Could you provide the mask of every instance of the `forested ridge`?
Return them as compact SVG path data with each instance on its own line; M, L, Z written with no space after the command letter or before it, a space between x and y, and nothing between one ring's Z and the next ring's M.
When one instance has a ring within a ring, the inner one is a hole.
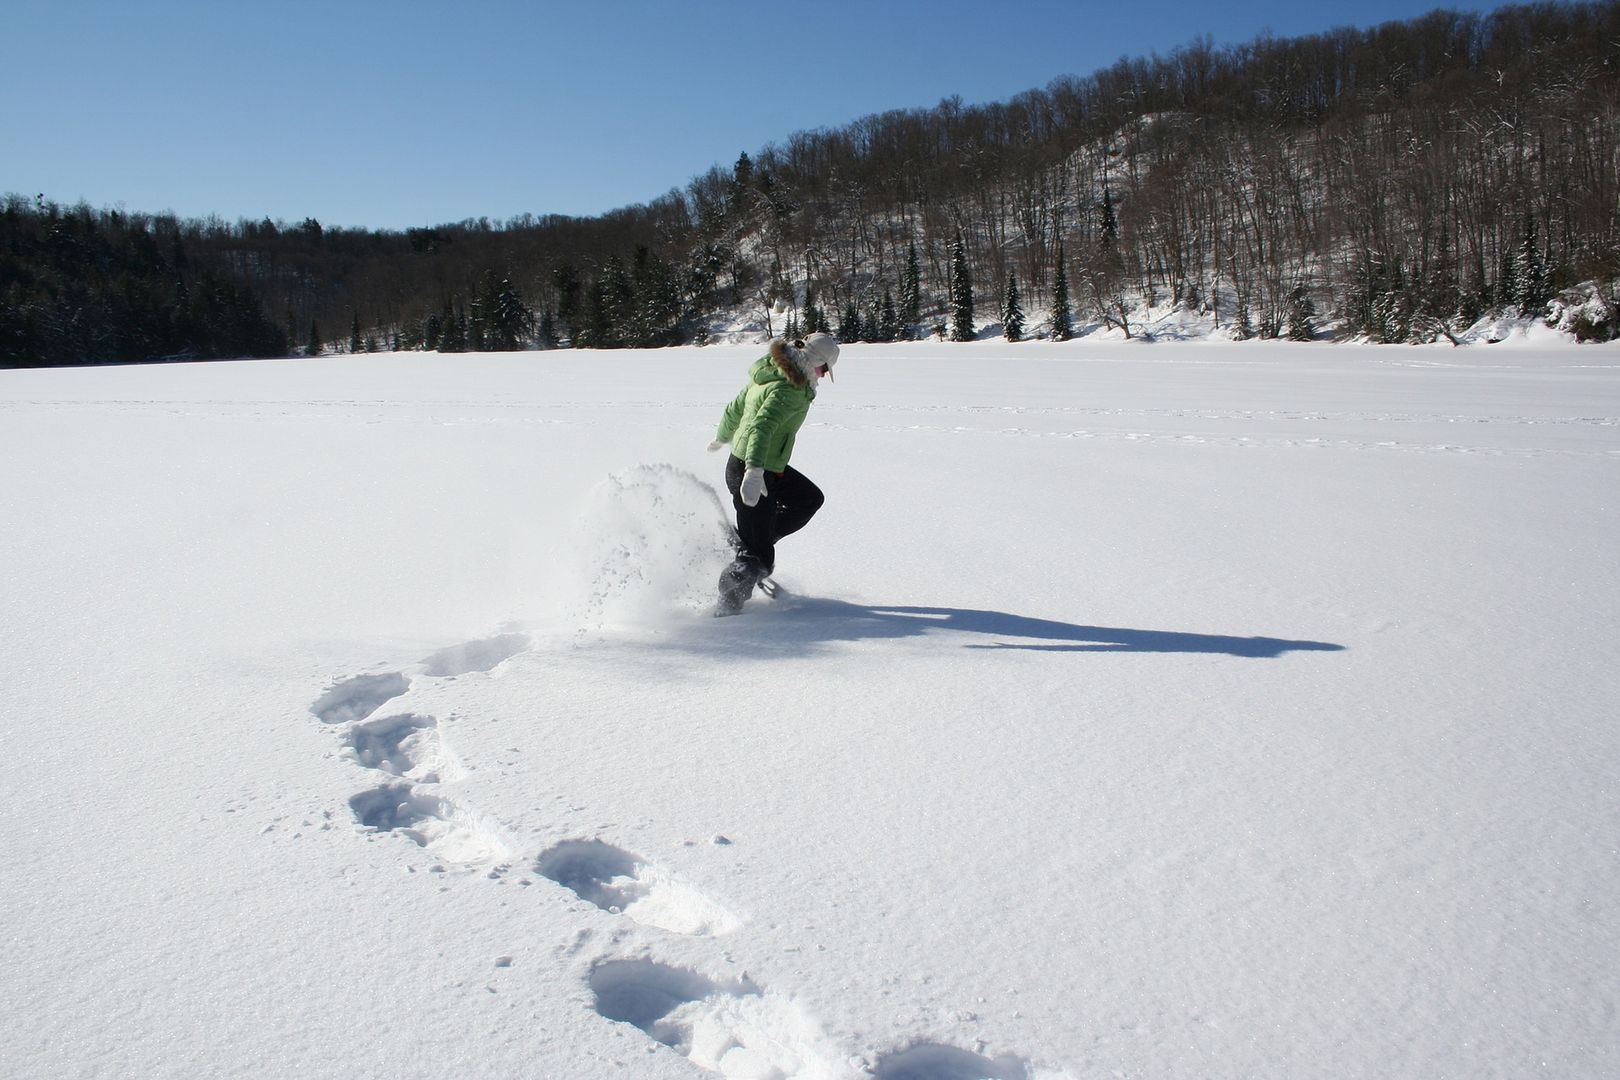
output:
M590 218L527 215L391 232L337 228L316 222L189 220L9 195L0 208L0 365L29 366L392 349L513 349L564 344L600 348L700 342L743 317L773 333L829 328L848 341L984 333L1062 337L1099 325L1139 334L1141 313L1170 304L1212 319L1232 336L1354 337L1395 344L1450 336L1487 314L1546 315L1550 304L1582 313L1566 327L1585 339L1620 336L1620 2L1514 5L1484 15L1439 11L1409 21L1217 48L1208 39L1031 90L1005 103L885 112L759 148L647 203Z

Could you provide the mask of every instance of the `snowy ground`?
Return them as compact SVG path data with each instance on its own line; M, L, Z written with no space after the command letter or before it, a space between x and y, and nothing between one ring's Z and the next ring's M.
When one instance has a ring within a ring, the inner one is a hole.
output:
M721 621L702 611L720 562L712 426L759 346L616 354L432 355L0 373L0 743L9 773L0 1074L10 1077L1139 1078L1609 1077L1620 1074L1620 663L1620 348L1517 343L1466 348L985 342L847 348L794 459L829 495L822 517L780 549L783 596Z

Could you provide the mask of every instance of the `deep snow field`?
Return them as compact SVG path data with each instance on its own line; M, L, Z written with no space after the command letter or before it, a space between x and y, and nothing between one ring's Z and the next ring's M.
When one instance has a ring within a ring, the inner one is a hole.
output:
M623 353L409 355L0 373L0 748L7 772L0 1075L15 1078L943 1078L1606 1078L1620 1066L1620 348L1526 343L1453 347L984 342L847 347L800 437L794 463L828 493L822 516L778 549L783 595L724 620L706 613L722 557L713 426L761 345Z

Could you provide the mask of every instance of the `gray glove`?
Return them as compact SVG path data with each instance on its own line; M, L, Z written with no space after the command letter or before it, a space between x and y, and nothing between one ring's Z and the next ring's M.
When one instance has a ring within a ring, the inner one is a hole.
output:
M708 452L716 452L723 448L727 444L725 440L715 439L708 444L707 448Z

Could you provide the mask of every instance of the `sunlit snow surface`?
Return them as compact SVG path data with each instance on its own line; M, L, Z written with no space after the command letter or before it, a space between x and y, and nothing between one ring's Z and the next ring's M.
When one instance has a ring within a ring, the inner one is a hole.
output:
M847 348L801 435L793 462L828 494L822 515L779 547L777 599L756 596L737 619L710 618L710 592L727 556L720 458L703 450L758 347L482 356L406 356L0 373L0 736L8 772L0 1075L21 1077L1140 1078L1608 1077L1620 1074L1620 711L1620 348L1530 343L1441 347L984 342Z

